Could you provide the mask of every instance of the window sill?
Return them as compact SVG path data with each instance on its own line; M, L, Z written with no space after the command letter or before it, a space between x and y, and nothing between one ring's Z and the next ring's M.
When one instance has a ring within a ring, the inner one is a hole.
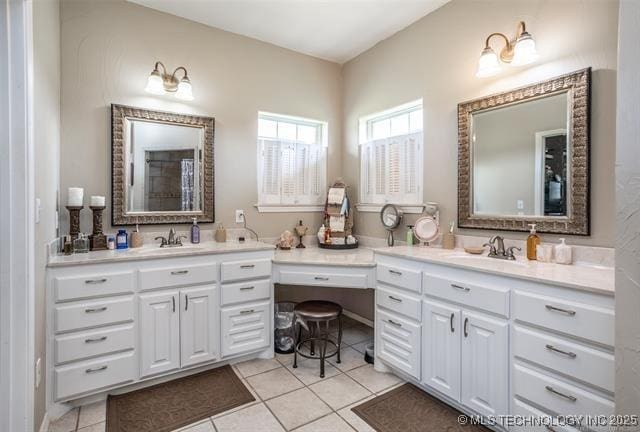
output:
M265 205L255 204L254 207L256 207L259 213L280 213L303 212L317 212L324 211L324 205Z
M398 204L397 207L401 209L405 214L420 214L424 212L425 206L424 204L407 205L403 204ZM356 205L356 209L361 212L374 212L379 213L386 204L378 204L360 203Z

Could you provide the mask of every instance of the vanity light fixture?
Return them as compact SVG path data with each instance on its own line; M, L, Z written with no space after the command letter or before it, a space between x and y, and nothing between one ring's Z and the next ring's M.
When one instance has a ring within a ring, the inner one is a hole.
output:
M492 76L500 72L501 68L500 62L506 63L510 63L515 66L521 66L534 62L539 56L536 50L535 42L531 35L526 31L525 22L520 20L516 37L512 40L502 33L492 33L486 38L485 47L482 52L478 64L477 77L487 77ZM498 36L504 39L505 45L498 56L489 43L493 36Z
M182 66L176 68L172 74L168 73L166 68L163 63L159 61L155 63L154 69L149 76L145 90L149 93L159 95L167 93L174 93L176 98L183 100L189 101L193 100L192 87L186 68ZM182 70L183 75L180 79L175 75ZM160 70L161 66L162 72Z

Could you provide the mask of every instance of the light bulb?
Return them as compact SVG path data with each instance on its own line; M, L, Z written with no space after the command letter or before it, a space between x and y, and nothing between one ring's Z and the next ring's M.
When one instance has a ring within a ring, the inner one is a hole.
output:
M178 99L189 101L192 101L194 98L192 92L192 86L189 79L185 75L181 80L178 85L177 91L175 95Z
M498 57L494 51L490 47L486 47L482 52L478 62L478 67L477 71L476 76L481 78L484 77L488 77L499 73L501 69Z
M144 89L149 93L159 95L166 93L163 84L163 80L158 70L156 68L149 76L146 88Z
M539 56L536 50L536 45L534 40L529 33L523 32L517 40L514 49L514 55L512 63L515 66L520 66L524 65L529 64L537 60Z

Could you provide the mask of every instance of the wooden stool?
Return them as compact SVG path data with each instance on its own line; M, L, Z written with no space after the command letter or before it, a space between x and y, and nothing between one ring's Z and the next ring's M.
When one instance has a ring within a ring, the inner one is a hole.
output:
M342 336L342 307L335 303L327 301L317 300L301 302L294 307L294 326L297 326L296 339L294 350L294 359L293 368L297 368L297 355L310 359L320 359L320 377L324 379L325 373L325 360L330 357L337 356L337 363L340 363L340 351ZM338 320L338 334L337 343L329 338L329 325L332 320ZM310 356L300 352L300 348L308 341L310 345ZM302 330L303 326L309 333L309 337L302 339ZM317 356L315 353L315 345L316 341L320 343L320 352ZM333 345L335 349L327 354L327 344Z

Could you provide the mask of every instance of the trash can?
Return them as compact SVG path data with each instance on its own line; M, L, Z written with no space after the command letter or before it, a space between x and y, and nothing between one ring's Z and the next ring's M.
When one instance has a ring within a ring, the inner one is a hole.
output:
M294 315L294 309L297 303L291 302L277 302L274 306L274 329L274 347L276 353L285 354L293 353L295 340Z

